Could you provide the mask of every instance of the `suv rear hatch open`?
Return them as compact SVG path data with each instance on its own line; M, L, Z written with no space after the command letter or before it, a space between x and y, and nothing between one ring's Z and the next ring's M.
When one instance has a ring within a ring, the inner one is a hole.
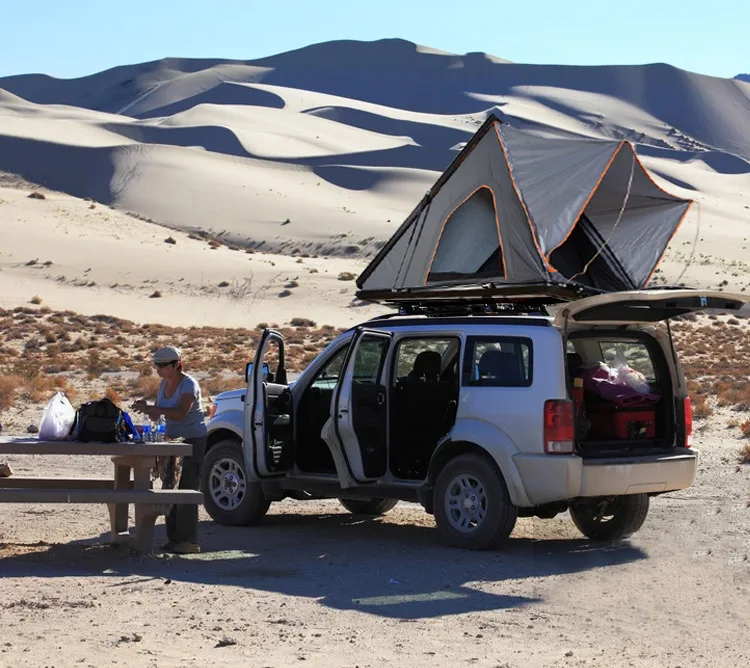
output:
M577 448L585 456L608 456L637 455L661 452L688 445L691 419L689 397L669 326L670 318L709 309L737 312L749 301L750 297L716 291L676 290L644 290L597 295L566 304L555 315L555 325L563 331L566 348L566 371L570 394L575 404ZM646 326L666 321L667 331L658 332Z

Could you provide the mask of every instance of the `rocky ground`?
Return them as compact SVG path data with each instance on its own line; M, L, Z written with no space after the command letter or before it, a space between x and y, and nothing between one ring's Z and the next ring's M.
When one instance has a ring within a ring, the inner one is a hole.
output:
M107 511L98 506L3 506L0 530L0 627L0 666L266 666L477 666L490 667L595 666L738 666L750 663L750 654L743 640L750 611L750 466L738 464L739 439L722 429L702 428L696 440L702 457L695 487L654 499L646 526L628 542L602 546L582 539L566 515L551 520L521 519L508 545L500 551L475 553L441 547L432 519L417 506L403 503L379 520L361 520L350 515L335 501L276 503L261 526L241 529L219 526L201 513L202 555L138 557L108 545ZM10 462L19 475L107 475L109 462L68 457L11 457Z

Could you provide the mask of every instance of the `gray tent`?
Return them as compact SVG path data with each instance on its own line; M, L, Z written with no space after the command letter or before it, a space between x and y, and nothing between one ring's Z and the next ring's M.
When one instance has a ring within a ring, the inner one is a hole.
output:
M628 142L588 139L548 139L512 129L491 115L357 280L360 299L388 301L475 293L479 290L511 295L556 294L562 298L606 291L638 289L645 287L692 202L669 195L652 181Z

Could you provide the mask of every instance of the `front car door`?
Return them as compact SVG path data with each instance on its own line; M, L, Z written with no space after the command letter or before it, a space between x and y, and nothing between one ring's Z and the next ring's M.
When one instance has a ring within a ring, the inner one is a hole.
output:
M283 474L292 468L294 462L292 421L293 409L292 396L287 385L284 352L284 340L280 333L269 329L263 332L252 366L247 374L247 383L243 420L243 432L246 440L250 435L250 457L254 474L260 478L275 477ZM274 351L277 356L276 364L268 364L267 361ZM269 367L274 368L273 373L268 371Z
M354 482L372 482L385 475L387 468L388 403L387 398L386 363L392 340L392 334L375 330L359 329L356 334L348 353L343 376L333 398L333 421L335 436Z

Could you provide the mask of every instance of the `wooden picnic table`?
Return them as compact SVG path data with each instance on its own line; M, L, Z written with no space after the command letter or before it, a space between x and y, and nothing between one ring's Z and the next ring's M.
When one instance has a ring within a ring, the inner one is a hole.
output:
M108 505L113 543L127 542L140 551L152 552L155 520L161 514L166 514L173 504L202 504L202 493L192 490L152 489L151 470L156 466L156 456L188 456L192 454L192 445L180 442L146 443L111 443L60 441L43 441L31 438L0 438L0 454L47 456L60 455L109 456L114 465L114 478L86 478L32 477L13 476L0 479L0 503L102 503ZM129 503L135 507L135 537L132 541L129 530Z

